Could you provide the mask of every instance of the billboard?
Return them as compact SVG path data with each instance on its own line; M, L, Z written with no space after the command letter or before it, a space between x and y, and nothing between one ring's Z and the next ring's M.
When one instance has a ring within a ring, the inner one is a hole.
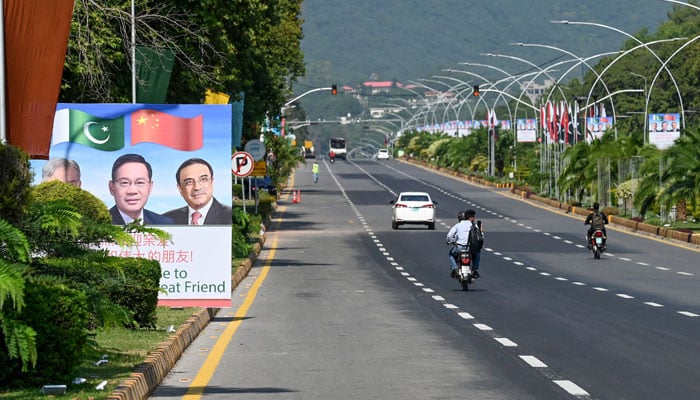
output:
M650 114L648 124L649 143L653 144L660 149L666 149L672 146L680 136L680 115L677 113L673 114Z
M607 130L612 128L613 121L613 117L586 117L586 129L587 133L586 137L586 141L590 143L591 141L596 139L600 139Z
M77 162L81 171L79 186L103 201L109 209L113 224L121 225L136 220L172 234L171 242L163 243L146 234L133 234L138 244L130 249L110 244L103 245L111 255L126 257L141 257L158 260L161 264L161 292L159 296L159 306L231 307L231 243L232 231L231 140L232 111L230 105L101 104L73 104L59 103L55 113L49 159L63 158ZM40 170L48 162L34 160L35 184L42 180Z
M537 119L516 119L516 128L517 142L537 142Z

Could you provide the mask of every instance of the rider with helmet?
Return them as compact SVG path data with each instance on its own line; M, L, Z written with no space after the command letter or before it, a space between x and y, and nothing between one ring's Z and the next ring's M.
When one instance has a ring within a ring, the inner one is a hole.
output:
M604 240L607 238L607 234L606 230L605 225L609 223L607 215L602 211L600 211L599 203L595 202L593 205L593 209L587 217L583 225L591 225L587 232L586 238L589 250L591 247L591 236L596 229L599 229L603 232Z
M468 247L469 239L469 234L472 226L472 222L466 218L465 212L459 211L457 216L459 221L449 230L446 239L447 244L455 245L449 250L449 259L452 278L456 276L458 267L457 263L454 256L459 253L459 251Z

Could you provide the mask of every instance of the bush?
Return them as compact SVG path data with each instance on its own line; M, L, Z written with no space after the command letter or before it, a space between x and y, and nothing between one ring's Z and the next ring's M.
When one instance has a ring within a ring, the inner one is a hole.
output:
M87 301L84 293L68 287L57 280L40 278L28 280L25 287L25 305L21 313L11 310L6 303L4 312L33 328L37 332L36 341L38 357L36 367L26 372L21 372L21 361L17 359L8 359L7 350L4 346L4 337L0 342L0 386L5 387L25 386L68 381L74 378L73 373L79 365L88 347L87 313Z
M250 219L248 214L244 213L242 208L235 206L233 208L233 219L232 242L232 256L235 258L243 258L247 256L250 249L247 240L249 232L248 230L250 223Z
M115 230L111 223L111 218L105 204L99 199L90 193L72 185L59 181L48 181L40 184L33 188L31 207L22 227L35 253L50 255L58 255L75 256L85 251L89 245L112 240ZM77 224L72 230L59 222L62 214L67 212L76 212L80 215L73 217ZM51 220L51 224L46 223Z
M65 278L72 287L85 290L91 298L90 309L92 323L103 325L111 321L119 321L142 327L155 327L155 312L157 305L161 272L159 262L142 258L130 258L106 256L101 252L86 253L82 258L48 258L40 260L35 272Z
M30 186L33 176L29 162L28 155L19 149L8 145L0 144L0 184L0 219L4 219L13 225L18 226L27 210L31 198L30 191Z
M98 223L104 223L111 224L111 218L107 207L104 202L89 192L69 184L56 180L54 181L44 182L36 186L32 190L32 200L42 202L64 199L70 204L85 218Z

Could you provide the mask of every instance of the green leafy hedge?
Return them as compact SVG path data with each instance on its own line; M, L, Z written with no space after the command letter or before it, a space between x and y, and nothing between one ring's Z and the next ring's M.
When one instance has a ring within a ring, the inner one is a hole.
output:
M128 323L142 327L155 327L155 312L157 305L160 279L161 273L159 261L137 258L127 258L106 256L101 251L87 254L79 258L49 258L37 260L36 272L42 274L65 278L71 286L86 291L92 299L90 309L94 324L103 325L111 321L119 321L124 319L114 313L120 313L119 308L110 307L110 303L101 298L100 294L104 295L114 304L118 306L127 313Z
M71 375L79 365L89 345L87 324L88 316L86 295L81 291L69 287L55 279L40 278L28 279L24 288L25 306L20 312L11 309L6 302L3 312L33 328L36 332L37 358L36 367L25 372L21 371L21 361L17 359L9 359L4 339L0 340L0 387L10 387L46 384L52 382L66 382L75 377ZM0 336L4 335L0 330Z

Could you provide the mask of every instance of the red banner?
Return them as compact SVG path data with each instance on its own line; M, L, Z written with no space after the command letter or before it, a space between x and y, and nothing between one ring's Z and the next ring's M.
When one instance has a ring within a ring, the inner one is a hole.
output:
M58 99L69 35L74 0L4 0L4 7L6 71L7 139L9 144L22 149L35 159L47 159L51 143L52 127Z

